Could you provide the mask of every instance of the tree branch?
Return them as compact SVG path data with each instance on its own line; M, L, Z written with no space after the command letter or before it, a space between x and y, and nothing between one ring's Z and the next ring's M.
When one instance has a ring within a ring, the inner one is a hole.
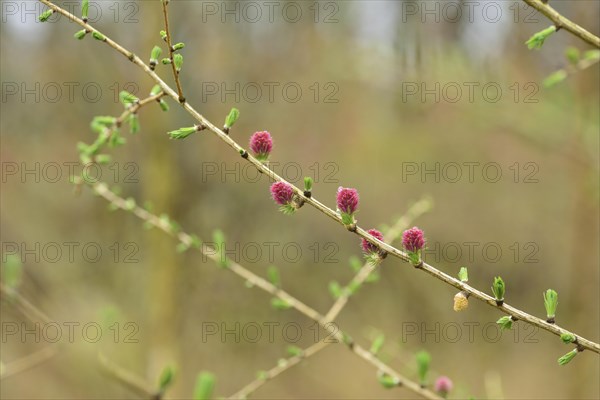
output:
M545 3L540 0L522 0L526 3L544 15L553 22L558 29L564 29L588 43L597 48L600 48L600 38L563 16L547 3Z
M338 342L343 343L354 353L384 373L394 378L398 382L398 386L405 387L414 393L428 399L441 399L436 394L403 376L377 358L375 355L354 342L352 338L332 324L325 320L324 316L317 311L278 287L232 260L228 260L227 269L255 286L272 295L277 297L295 309L320 325L330 335L327 339L334 339ZM207 258L220 265L223 260L220 254L213 252L207 252L202 246L194 247L195 240L191 235L179 230L175 230L169 222L136 205L132 207L127 201L110 190L104 182L90 184L95 193L107 200L117 208L130 212L147 223L160 229L190 248L195 248Z
M344 226L341 216L337 212L321 203L314 197L308 197L304 195L304 191L289 183L256 158L247 153L245 149L229 136L194 109L188 102L179 103L189 114L206 128L238 153L247 155L245 159L274 181L286 182L293 188L295 195L305 203L309 204L339 224ZM536 317L507 304L497 305L494 298L443 272L424 262L419 265L419 269L426 272L437 279L464 292L477 299L517 319L559 336L564 333L573 333L557 325L548 323L543 319ZM98 32L104 39L105 43L116 50L142 69L160 86L165 94L179 102L179 95L171 88L137 56L100 32L84 21L58 6L48 0L39 0L55 11L66 17L91 32ZM353 233L376 245L389 254L406 262L411 262L408 254L388 244L374 238L362 228L356 227ZM582 349L587 349L600 354L600 345L576 334L578 346ZM538 1L526 0L531 2L539 6ZM269 282L262 280L268 285L272 286ZM564 18L560 21L565 22ZM276 291L279 290L273 286Z

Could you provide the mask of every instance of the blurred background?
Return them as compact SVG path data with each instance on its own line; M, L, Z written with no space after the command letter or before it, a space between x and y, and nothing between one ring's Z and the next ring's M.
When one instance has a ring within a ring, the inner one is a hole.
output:
M334 208L337 186L356 187L360 194L359 224L365 228L389 226L423 195L433 199L433 209L413 222L424 229L430 244L424 259L451 275L467 265L471 284L487 293L495 275L506 281L508 303L544 318L542 292L550 287L559 293L557 323L591 340L599 341L599 77L597 64L548 89L541 84L549 74L568 65L564 50L574 46L583 53L591 47L564 31L553 34L539 51L529 51L523 42L552 23L519 1L449 2L434 1L264 2L170 1L173 41L185 42L182 81L187 101L218 126L233 106L242 113L230 135L244 146L253 132L267 129L274 136L273 169L300 186L304 175L314 177L314 197ZM176 241L123 211L109 211L106 202L85 188L77 195L69 181L69 174L82 172L75 144L96 139L88 125L95 115L120 115L119 90L146 97L154 83L117 52L88 36L80 42L72 37L79 27L55 15L45 25L36 21L44 7L33 1L2 2L1 232L3 266L11 255L22 259L24 272L19 292L57 323L40 331L4 297L1 306L3 367L52 345L58 333L63 343L51 359L2 380L2 398L118 399L138 396L101 370L98 353L155 385L162 367L176 365L177 377L166 398L190 398L198 372L210 371L217 376L216 396L228 396L277 363L289 345L306 347L325 334L294 310L280 311L272 309L269 296L194 252L176 253ZM184 141L169 140L166 132L195 122L169 99L169 113L152 104L140 111L141 133L127 136L127 145L114 149L111 163L91 173L141 204L149 201L157 214L167 213L187 231L209 242L215 229L224 231L231 257L263 277L271 264L279 268L283 289L325 314L330 306L329 281L347 282L353 275L348 259L361 256L358 239L309 206L290 217L278 212L270 197L268 179L258 176L231 149L210 133L195 134ZM462 313L452 311L453 289L391 257L382 264L380 281L363 286L340 315L338 325L366 347L379 332L386 336L381 358L416 381L415 352L425 349L432 355L431 383L441 373L456 384L449 398L564 399L599 398L600 359L587 351L562 368L555 361L570 349L555 336L517 323L513 331L499 333L494 323L502 314L476 300ZM255 398L413 398L406 389L385 390L376 380L376 370L342 346L331 346L261 388ZM162 15L159 1L92 1L89 20L99 29L146 60L153 46L161 44ZM554 8L598 35L600 2L552 1ZM170 68L159 65L156 72L173 84ZM76 14L80 14L78 2L64 2Z

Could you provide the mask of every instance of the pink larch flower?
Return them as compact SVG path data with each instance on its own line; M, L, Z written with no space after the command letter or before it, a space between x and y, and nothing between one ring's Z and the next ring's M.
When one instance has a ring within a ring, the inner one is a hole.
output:
M268 158L273 146L273 142L270 133L266 131L261 131L255 133L251 136L249 145L251 149L259 160L264 161Z
M351 215L355 213L358 206L359 198L357 190L352 188L347 188L339 187L337 194L337 207L340 212L345 213Z
M278 204L283 206L288 205L292 202L294 194L293 188L288 183L282 182L276 182L272 184L270 189L273 200Z
M372 254L377 253L379 249L377 245L373 244L365 239L363 238L362 237L361 242L362 248L365 254ZM382 241L384 240L383 235L382 233L375 229L371 229L367 231L370 235L379 240Z
M451 379L446 376L440 376L435 382L435 391L439 393L441 396L445 398L450 391L452 390L453 386Z
M423 231L417 227L413 227L405 231L404 230L402 243L407 251L415 253L419 251L423 248L425 244L425 240Z

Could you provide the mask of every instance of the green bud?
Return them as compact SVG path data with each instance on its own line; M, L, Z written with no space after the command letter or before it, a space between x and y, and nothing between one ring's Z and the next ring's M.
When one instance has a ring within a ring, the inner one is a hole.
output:
M576 340L576 336L571 333L562 333L560 337L564 344L574 343Z
M565 52L565 55L569 62L573 64L577 64L579 62L580 58L580 53L578 49L574 47L568 47Z
M237 120L239 117L240 113L238 109L234 108L232 108L227 116L225 120L224 127L227 128L231 128Z
M557 292L551 289L549 289L543 293L544 301L544 305L546 310L547 316L547 322L553 323L555 318L558 301L558 296Z
M536 33L532 36L530 38L525 44L527 45L529 49L540 49L543 45L545 40L552 34L556 31L556 27L557 26L553 25L541 31Z
M159 102L159 106L161 107L162 111L166 112L169 111L169 106L167 102L162 99L160 99Z
M502 317L495 322L500 326L501 330L508 330L512 328L513 320L511 316L504 316Z
M134 210L136 206L136 202L134 198L130 197L128 197L125 201L125 207L124 205L125 210L130 211Z
M165 41L167 40L167 34L165 30L161 30L160 33L161 39Z
M108 164L111 160L112 159L111 155L107 154L99 154L95 156L95 161L99 164Z
M281 310L286 310L291 308L292 307L289 303L284 300L277 297L271 299L271 305L274 309Z
M312 191L313 181L314 180L310 177L304 177L304 191L308 191L308 192Z
M497 302L503 302L505 293L505 285L501 277L495 277L493 282L492 291L494 295Z
M328 286L329 291L333 298L335 299L339 298L342 294L342 289L340 285L337 281L331 281Z
M356 223L356 221L353 214L349 214L345 212L343 212L341 213L342 223L346 226L350 226Z
M89 4L89 0L82 0L82 19L85 21L87 21L88 17Z
M416 357L417 367L419 379L421 384L423 385L426 383L426 379L429 369L431 361L431 356L427 351L424 350L417 352Z
M180 42L181 43L178 43L172 46L173 51L177 51L183 49L185 46L185 44Z
M140 131L140 127L139 118L136 114L130 114L128 123L129 121L130 132L131 134L135 134L139 132Z
M300 348L296 346L291 345L286 348L286 351L289 356L294 357L301 356L303 352L304 351Z
M567 364L577 355L578 351L579 350L575 349L564 355L558 359L558 364L562 366Z
M182 55L178 53L173 56L173 62L176 68L176 72L180 72L183 62L183 57Z
M199 249L201 246L201 241L197 235L193 234L191 236L191 247L193 247Z
M97 133L102 133L105 129L109 129L113 127L116 121L116 118L111 116L97 116L93 118L90 124L90 128Z
M85 29L81 29L83 30L78 31L74 34L74 38L79 39L77 40L82 40L86 35L87 34L87 30Z
M190 247L187 243L181 242L179 242L176 246L176 252L181 254L182 253L186 252Z
M354 342L353 338L349 335L347 333L343 332L342 335L342 343L348 346L351 346Z
M371 346L370 351L373 355L377 355L380 351L383 346L385 340L385 336L383 334L379 334L374 340Z
M161 61L162 64L165 65L171 64L171 59L169 58L163 58Z
M463 282L468 282L468 271L466 267L461 267L458 274L458 278Z
M114 129L112 134L109 140L109 146L114 148L115 147L126 144L126 139L119 134L118 130Z
M362 267L363 265L361 261L358 257L354 256L351 256L349 259L349 263L351 268L354 272L358 272Z
M40 22L46 22L54 12L52 9L48 9L50 10L47 10L37 17Z
M262 370L258 370L256 375L257 377L257 379L264 380L266 380L268 378L268 374L267 371Z
M6 255L6 260L2 269L2 279L6 286L12 289L17 289L20 285L22 278L22 265L21 258L14 254Z
M170 386L173 381L175 374L175 368L172 366L166 366L162 371L159 377L159 381L158 383L159 387L159 391L162 393Z
M229 267L229 260L226 255L224 250L225 248L225 234L220 230L218 229L213 232L213 240L215 244L217 251L219 255L219 265L221 268L225 268Z
M590 61L599 60L600 58L600 50L589 50L585 52L584 51L583 59L586 60Z
M384 373L378 373L378 380L379 382L384 388L389 389L396 387L400 385L400 381L396 378Z
M568 74L566 70L562 69L560 69L551 74L547 77L544 79L543 84L546 88L549 88L554 86L563 81L567 78Z
M193 396L194 400L208 400L212 397L212 393L214 389L216 377L210 372L202 371L204 372L199 373L197 377Z
M162 50L161 47L155 45L151 51L150 62L151 65L156 65L161 54L162 54Z
M82 142L78 142L77 145L77 149L80 154L90 154L90 146L85 143Z
M274 266L270 266L267 271L267 277L268 279L274 286L279 287L281 286L280 277L278 269Z
M100 41L105 41L106 39L106 37L104 35L97 31L94 31L92 34L93 38Z
M130 105L134 103L137 103L139 100L136 96L124 90L119 93L119 98L122 104L126 106Z
M154 85L152 89L151 90L150 95L152 96L156 95L162 91L162 87L161 89L160 85Z
M184 139L191 135L192 134L197 131L197 127L195 126L193 127L186 127L182 128L172 131L167 132L171 139Z

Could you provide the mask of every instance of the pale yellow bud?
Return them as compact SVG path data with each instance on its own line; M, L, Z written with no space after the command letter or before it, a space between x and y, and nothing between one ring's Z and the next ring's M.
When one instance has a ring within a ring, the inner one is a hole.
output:
M461 291L454 296L454 311L461 311L467 308L468 308L468 293Z

